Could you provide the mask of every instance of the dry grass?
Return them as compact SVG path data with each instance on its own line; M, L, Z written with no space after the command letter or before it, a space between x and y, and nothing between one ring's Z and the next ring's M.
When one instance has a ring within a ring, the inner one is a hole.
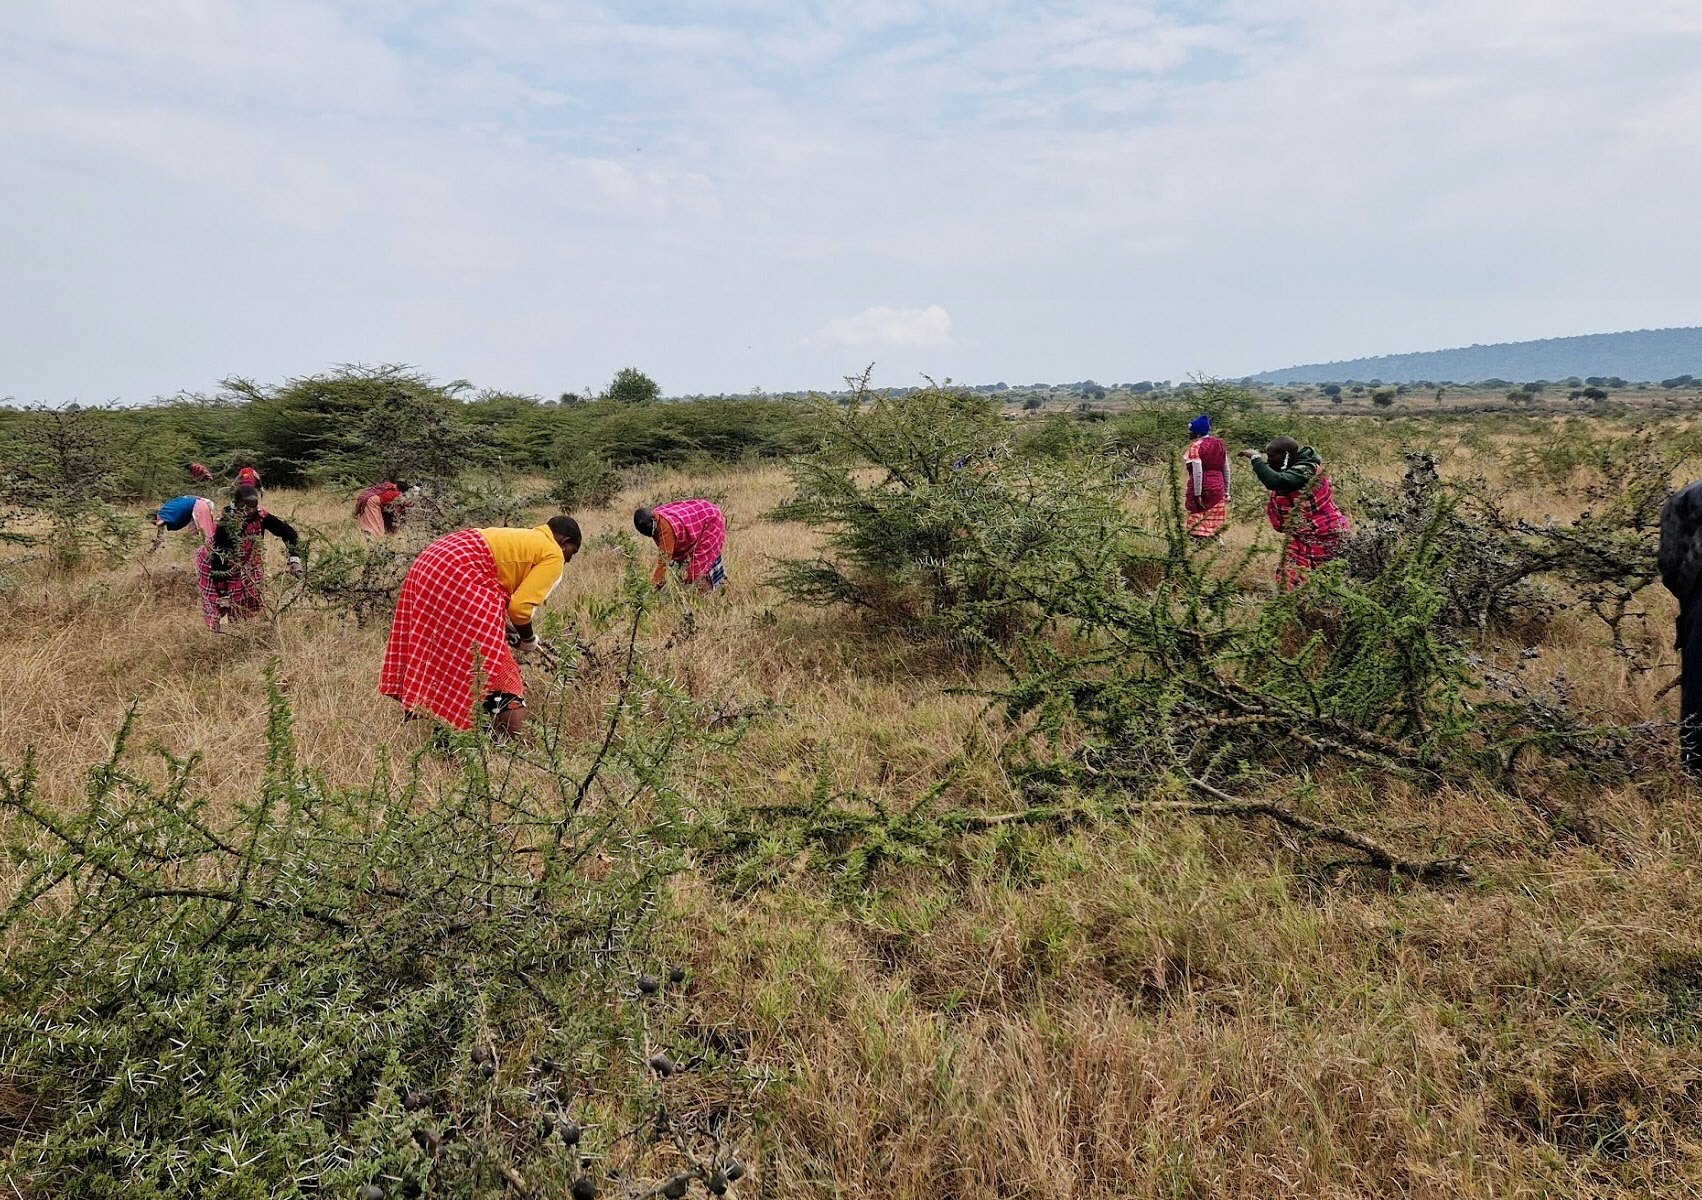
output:
M1162 819L1068 833L1010 829L972 839L936 864L884 870L874 888L851 893L802 868L769 887L740 893L701 873L676 892L671 936L693 967L693 1005L776 1078L760 1098L760 1195L916 1198L1636 1196L1702 1194L1702 927L1697 926L1700 807L1690 787L1666 774L1619 789L1580 789L1601 834L1595 846L1557 837L1530 804L1496 793L1360 795L1341 783L1328 802L1410 845L1437 839L1472 855L1482 882L1454 891L1320 885L1258 829ZM258 779L264 664L277 656L295 705L303 757L338 779L356 780L425 737L373 692L385 630L302 612L216 639L201 627L181 545L146 564L24 583L0 638L9 684L0 695L0 759L36 745L51 789L72 795L134 696L141 698L141 740L204 754L209 785L238 796ZM663 476L606 511L580 514L590 537L621 529L637 500L706 492L728 499L730 594L668 604L649 639L692 692L742 707L773 702L736 753L695 762L704 807L795 800L825 769L840 786L893 802L910 801L972 742L984 746L1000 737L975 700L945 689L978 681L975 670L830 614L789 607L759 584L768 557L801 554L811 535L761 516L786 491L783 472L770 467L714 477ZM1673 718L1667 671L1630 672L1580 620L1557 628L1538 669L1562 668L1619 719ZM565 613L616 584L617 552L594 547L573 563L551 607ZM319 494L277 492L268 505L309 527L346 527L345 503ZM1452 467L1498 465L1509 441L1451 427L1438 437ZM983 750L954 797L988 807L1010 800ZM1534 516L1578 507L1563 491L1530 489L1519 500ZM570 726L588 730L596 714L572 712Z

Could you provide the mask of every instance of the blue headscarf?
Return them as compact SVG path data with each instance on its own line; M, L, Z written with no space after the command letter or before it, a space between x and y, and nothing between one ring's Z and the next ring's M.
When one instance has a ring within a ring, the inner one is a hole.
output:
M1211 429L1211 422L1209 416L1202 414L1194 419L1189 426L1189 432L1196 437L1208 435Z

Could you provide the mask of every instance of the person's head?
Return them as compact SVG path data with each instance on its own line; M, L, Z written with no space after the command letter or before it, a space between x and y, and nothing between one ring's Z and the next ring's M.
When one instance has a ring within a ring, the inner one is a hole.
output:
M1208 415L1202 414L1191 421L1188 428L1191 435L1195 437L1203 437L1211 432L1211 422Z
M550 518L546 524L563 553L565 560L571 561L582 546L582 532L576 519L567 515L558 515Z
M233 491L233 507L239 511L252 513L258 509L260 496L258 489L250 485L243 484L236 487Z
M401 479L397 479L391 482L396 490L405 493L410 490L410 485L408 481Z
M1280 436L1270 441L1265 448L1264 454L1269 465L1278 470L1286 469L1291 457L1300 449L1300 445L1296 439L1288 436Z
M635 510L633 520L636 531L646 538L655 538L657 529L655 515L651 508L642 507Z

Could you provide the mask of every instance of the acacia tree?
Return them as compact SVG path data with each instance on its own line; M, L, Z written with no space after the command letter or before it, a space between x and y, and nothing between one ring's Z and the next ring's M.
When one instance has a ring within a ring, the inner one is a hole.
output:
M0 459L0 496L26 519L45 526L52 557L61 568L76 565L93 549L116 550L123 540L123 520L111 503L119 498L114 473L116 443L98 411L73 405L62 408L37 407L29 410L16 422ZM38 541L40 535L16 534L9 540Z

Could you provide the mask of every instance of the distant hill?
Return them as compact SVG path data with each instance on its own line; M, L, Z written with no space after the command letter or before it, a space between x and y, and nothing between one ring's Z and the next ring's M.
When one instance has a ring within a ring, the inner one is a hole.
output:
M1312 383L1378 379L1392 383L1419 380L1465 382L1496 379L1518 382L1594 377L1617 377L1632 381L1655 381L1685 375L1702 375L1702 326L1587 335L1486 345L1295 366L1252 376L1257 381L1272 383Z

